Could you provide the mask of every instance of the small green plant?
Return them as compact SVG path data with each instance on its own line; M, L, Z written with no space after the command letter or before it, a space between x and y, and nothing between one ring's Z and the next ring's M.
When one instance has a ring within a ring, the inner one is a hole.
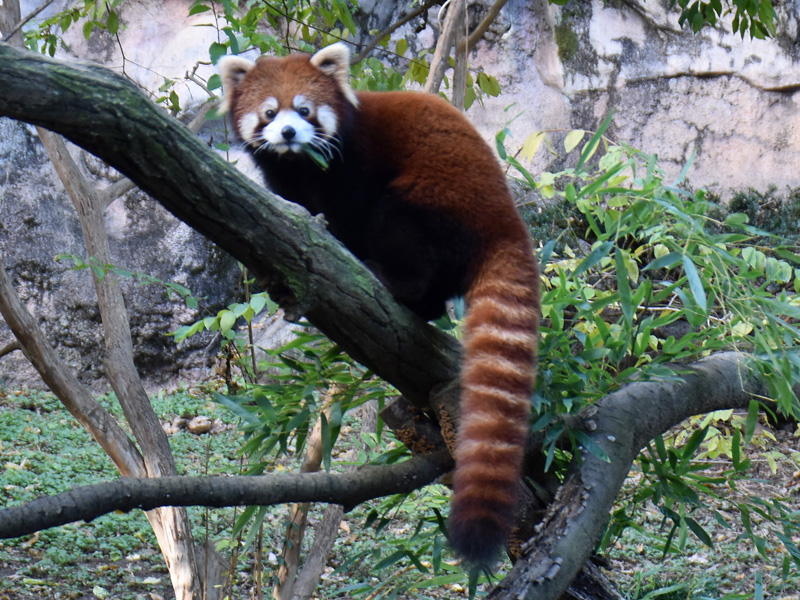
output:
M331 469L331 451L339 434L344 414L373 399L382 406L387 390L369 372L359 365L321 334L310 331L298 331L294 340L277 350L267 352L268 359L259 361L259 371L268 375L271 383L251 385L241 394L229 397L218 395L217 400L241 418L246 441L241 451L249 460L248 474L260 474L279 456L301 454L311 428L319 417L324 403L331 407L329 416L323 416L326 422L323 433L323 463L326 469Z
M61 36L65 32L74 24L83 23L82 27L84 36L87 40L95 29L104 30L113 35L117 34L120 27L119 16L116 10L123 0L83 0L74 3L38 24L35 28L26 30L24 35L25 45L33 51L39 51L54 56L58 47L64 45Z

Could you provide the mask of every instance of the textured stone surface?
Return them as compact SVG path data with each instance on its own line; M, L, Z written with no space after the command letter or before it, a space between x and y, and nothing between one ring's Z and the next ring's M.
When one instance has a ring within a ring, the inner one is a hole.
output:
M55 256L64 253L86 258L80 225L73 207L32 127L0 118L0 181L4 182L0 196L0 255L14 282L19 296L47 333L52 344L87 384L101 385L103 336L94 288L88 270L74 271L70 261L56 261ZM121 281L130 318L137 365L153 384L194 372L204 373L205 349L212 337L201 336L177 347L168 334L178 326L222 308L238 290L238 269L232 260L140 192L134 191L113 203L106 211L106 222L114 265L189 287L195 295L205 297L199 311L189 310L178 297L169 298L162 287ZM0 359L0 385L37 385L37 377L19 351ZM0 347L12 339L5 326L0 327Z
M678 28L676 11L667 11L667 1L612 5L598 1L572 1L563 7L549 6L545 0L510 1L505 14L511 25L498 48L481 45L471 62L498 77L504 91L501 97L486 100L486 109L472 108L469 114L487 135L505 125L509 117L502 110L511 103L521 116L510 126L518 147L532 131L568 128L595 129L609 111L615 112L609 136L659 156L668 173L678 175L694 149L697 155L688 180L693 186L711 188L725 197L738 188L800 187L797 165L800 160L800 75L797 4L790 3L780 7L778 35L772 40L753 40L726 32L726 26L707 28L696 35ZM541 149L533 168L545 168L550 158Z

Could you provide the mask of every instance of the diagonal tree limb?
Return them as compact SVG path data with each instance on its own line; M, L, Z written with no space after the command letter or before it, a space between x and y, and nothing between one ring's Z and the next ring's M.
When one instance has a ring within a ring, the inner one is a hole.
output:
M494 600L543 600L556 599L571 582L590 556L606 522L607 517L634 460L643 446L656 436L693 415L731 408L747 408L755 396L765 397L765 387L748 367L748 355L730 352L710 356L681 370L682 381L655 381L630 384L596 403L596 412L592 419L597 428L588 435L610 456L607 462L585 451L550 506L537 535L527 543L523 554L506 577L487 598Z
M115 200L130 191L136 188L136 184L128 178L123 178L97 192L100 194L101 202L104 208L108 208ZM186 126L192 132L197 133L206 121L208 113L219 105L217 101L208 101L201 107Z
M422 322L404 307L399 306L376 278L302 208L277 198L242 175L123 78L106 69L86 63L66 63L0 44L0 114L53 129L117 168L179 218L238 258L296 318L303 315L356 359L394 385L411 401L424 406L431 389L458 377L460 345L454 338Z

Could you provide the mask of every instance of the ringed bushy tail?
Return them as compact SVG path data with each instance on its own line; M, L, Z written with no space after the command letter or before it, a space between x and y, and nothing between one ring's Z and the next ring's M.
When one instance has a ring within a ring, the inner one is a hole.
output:
M505 239L500 242L501 246L488 249L467 295L468 312L465 323L465 354L461 377L461 411L455 455L456 467L453 484L454 490L448 527L451 544L468 562L477 565L489 565L497 556L513 526L524 451L529 428L530 403L535 377L539 316L539 291L538 270L529 243Z

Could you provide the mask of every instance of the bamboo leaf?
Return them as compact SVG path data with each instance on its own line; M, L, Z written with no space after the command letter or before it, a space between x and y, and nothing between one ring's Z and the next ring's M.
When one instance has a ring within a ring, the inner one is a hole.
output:
M628 272L625 263L623 252L620 248L616 248L615 253L615 262L617 285L620 298L620 307L628 327L632 326L634 309L631 299L631 291L628 278Z
M572 275L576 278L592 267L602 259L607 256L610 250L613 246L613 242L607 241L597 244L581 263Z
M526 161L532 160L546 136L545 132L541 131L537 131L528 136L523 145L521 152L521 158Z
M683 266L694 300L703 313L707 313L707 297L701 279L694 263L688 255L683 255Z
M566 153L572 152L584 138L586 133L584 130L573 130L568 133L565 139L564 144Z

